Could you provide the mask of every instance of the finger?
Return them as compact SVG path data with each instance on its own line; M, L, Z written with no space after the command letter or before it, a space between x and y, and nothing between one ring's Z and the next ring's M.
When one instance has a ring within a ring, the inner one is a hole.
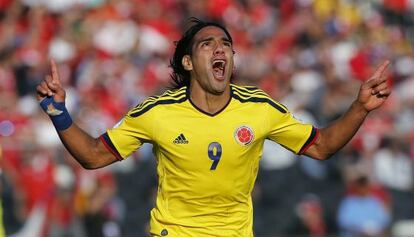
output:
M47 89L45 89L40 85L39 84L36 88L37 94L37 99L40 101L46 97L47 95Z
M51 76L52 75L46 75L44 81L48 84L52 84L53 80Z
M388 85L387 84L383 82L384 83L382 83L378 85L373 88L372 89L371 94L374 95L386 89L387 89Z
M47 83L48 88L52 90L52 92L56 93L60 88L60 85L59 85L55 83L50 75L47 75L45 79L46 85Z
M379 84L378 81L372 78L373 79L371 79L367 81L362 84L362 89L368 89L373 88Z
M389 66L390 62L391 61L387 60L386 61L381 64L381 65L377 67L375 71L370 80L374 80L378 78L381 78L383 74L387 68Z
M372 78L362 84L363 88L365 89L372 88L381 84L386 83L386 82L388 78L386 74L383 74L378 77L370 77Z
M388 97L391 93L391 89L389 88L387 88L378 92L378 96L383 97Z
M47 87L45 84L46 83L43 83L39 84L37 88L37 92L38 96L42 97L51 96L49 95L53 94Z
M57 68L55 61L52 58L50 62L51 64L52 80L55 83L59 85L60 85L60 81Z
M52 94L56 92L56 88L57 86L58 85L54 84L52 77L49 75L48 74L45 78L44 82L46 83L48 90L52 92Z
M41 82L40 85L46 93L48 96L53 96L54 93L53 92L49 87L46 81L47 80L45 80Z

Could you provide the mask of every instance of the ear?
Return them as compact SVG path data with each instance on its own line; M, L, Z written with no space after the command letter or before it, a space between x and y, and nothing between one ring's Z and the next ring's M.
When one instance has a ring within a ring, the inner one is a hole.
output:
M182 59L182 64L185 70L189 71L193 70L193 67L190 55L184 55Z

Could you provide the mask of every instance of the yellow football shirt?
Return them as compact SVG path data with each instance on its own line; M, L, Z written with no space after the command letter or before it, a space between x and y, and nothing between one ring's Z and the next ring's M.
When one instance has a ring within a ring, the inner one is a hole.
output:
M251 193L256 179L265 138L270 139L296 153L302 153L316 138L317 130L312 125L300 123L285 107L273 100L261 90L254 87L246 87L231 85L231 98L228 104L216 114L207 114L196 107L191 101L186 87L172 91L167 91L163 95L151 97L128 112L119 124L102 135L101 139L111 152L120 159L124 159L146 142L154 144L154 153L157 160L157 171L159 179L156 206L151 212L151 234L158 236L227 236L248 237L253 236L253 215Z

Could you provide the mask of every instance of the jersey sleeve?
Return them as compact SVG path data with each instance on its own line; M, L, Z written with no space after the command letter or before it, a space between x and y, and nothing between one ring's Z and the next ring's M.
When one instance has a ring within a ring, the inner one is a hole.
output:
M286 148L297 154L302 154L313 144L317 137L319 132L317 128L309 124L304 123L295 118L284 106L284 111L273 109L275 108L269 108L268 119L269 131L268 138L276 142Z
M119 123L112 128L107 130L106 133L102 134L100 138L103 143L108 150L116 157L120 160L124 159L130 155L134 151L141 147L144 142L151 142L153 138L154 119L152 117L152 113L149 112L135 116L134 110L131 110Z

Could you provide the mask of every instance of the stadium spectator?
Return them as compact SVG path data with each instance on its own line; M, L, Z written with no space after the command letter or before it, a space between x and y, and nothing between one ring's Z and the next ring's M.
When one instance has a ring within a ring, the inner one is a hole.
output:
M51 73L37 86L37 97L43 110L49 115L64 145L79 163L86 169L97 169L126 158L144 143L155 143L154 152L158 160L159 192L156 205L151 213L151 234L155 236L178 235L216 235L220 232L225 235L240 235L253 236L251 190L257 175L258 159L262 152L264 139L271 139L297 154L304 154L318 160L325 160L340 149L351 139L370 112L380 107L391 93L385 72L389 62L383 62L368 80L362 83L357 97L343 117L324 128L318 129L311 125L302 123L293 117L285 107L274 101L259 89L248 87L240 87L230 83L234 68L234 53L232 37L225 28L218 24L192 19L191 25L183 34L181 39L177 42L174 54L171 60L173 88L162 95L150 98L133 109L113 128L108 130L98 138L92 137L74 124L65 106L65 94L55 62L51 60ZM191 123L202 124L198 129L185 130L186 126L177 131L171 130L164 120L159 120L159 113L164 114L174 110L168 117L175 123L181 123L187 119L186 125L191 127ZM206 156L213 161L209 170L202 168L209 166L208 159L197 159L198 166L192 167L193 157L204 156L200 152L204 146L208 147ZM196 146L187 146L185 150L171 144L188 144L189 140L196 139ZM216 218L223 215L230 221L223 229L222 223L218 223ZM203 139L197 136L198 132L206 133L208 129L216 129ZM229 143L226 133L235 134L236 143ZM229 115L226 126L215 123L226 118ZM260 122L263 117L251 118L258 111L266 119ZM232 178L223 174L225 170L233 171ZM235 192L228 193L226 185L230 185ZM222 157L225 163L216 171ZM204 205L211 202L217 198L211 208ZM245 176L246 170L253 170L252 175ZM253 161L239 163L247 157ZM219 186L216 180L227 180ZM222 146L230 151L223 154ZM263 130L258 128L264 124L268 126ZM240 149L236 142L248 149ZM315 80L312 85L320 85ZM246 214L240 217L240 211ZM176 113L181 110L187 113ZM177 132L179 136L173 139ZM154 121L158 123L154 128ZM221 130L228 131L223 134Z
M391 222L391 214L389 209L385 206L383 202L372 193L370 181L366 176L361 175L354 178L351 182L353 192L346 195L340 204L338 211L338 223L340 230L340 237L371 237L389 236L389 229Z
M74 119L87 131L97 136L120 119L124 112L148 96L159 93L165 86L171 69L167 65L174 45L172 41L179 38L178 31L189 16L194 15L207 19L212 18L225 23L233 36L236 47L235 63L237 84L258 84L275 99L283 102L296 96L291 87L291 77L303 70L303 63L311 65L307 70L314 71L322 77L321 88L308 94L313 99L305 110L313 115L319 125L324 126L342 114L355 96L355 91L360 82L354 78L368 72L387 57L393 64L389 80L395 91L386 104L366 120L352 143L363 164L370 164L385 135L393 134L392 138L407 141L409 159L414 160L414 127L411 121L414 116L413 72L413 68L412 5L409 1L327 1L323 0L303 1L262 1L216 0L212 1L128 0L113 1L91 0L58 1L2 0L0 6L0 140L4 152L3 208L7 235L16 232L27 217L14 209L21 200L18 195L23 188L16 182L21 174L17 171L25 150L31 147L47 148L53 154L61 152L58 137L46 117L40 113L32 90L48 71L47 57L59 60L60 79L67 90L68 98L66 104ZM265 181L267 191L254 204L270 211L269 203L276 203L287 210L271 214L273 219L263 223L280 223L281 236L287 236L283 222L272 221L293 218L294 213L288 204L293 197L300 197L304 191L317 193L321 198L328 214L332 217L346 182L332 174L331 163L341 169L347 157L344 150L328 163L323 163L323 173L307 172L313 177L320 177L309 183L307 178L297 177L297 163L283 158L283 164L295 164L289 168L277 170L294 178L295 187L283 185L285 179L278 175L261 179L260 174L281 163L267 160L259 172L258 185ZM155 168L141 162L123 162L110 168L107 172L114 172L117 187L126 203L128 211L122 224L125 236L134 236L142 232L149 218L146 210L152 207L148 197L153 195L147 181L147 176L137 176L136 172L148 174ZM131 22L138 30L136 45L129 51L116 55L108 54L93 41L98 30L104 29L104 23L109 22ZM409 218L414 211L412 192L390 190L393 195L391 206L401 206L393 211L393 218ZM255 214L257 236L274 236L273 229L259 221L270 218L258 209ZM328 233L336 235L336 229L328 223ZM303 167L308 168L320 163L313 161ZM134 180L134 189L130 189L130 180ZM278 154L265 154L276 159ZM252 37L256 32L261 37ZM134 190L141 190L138 195Z

